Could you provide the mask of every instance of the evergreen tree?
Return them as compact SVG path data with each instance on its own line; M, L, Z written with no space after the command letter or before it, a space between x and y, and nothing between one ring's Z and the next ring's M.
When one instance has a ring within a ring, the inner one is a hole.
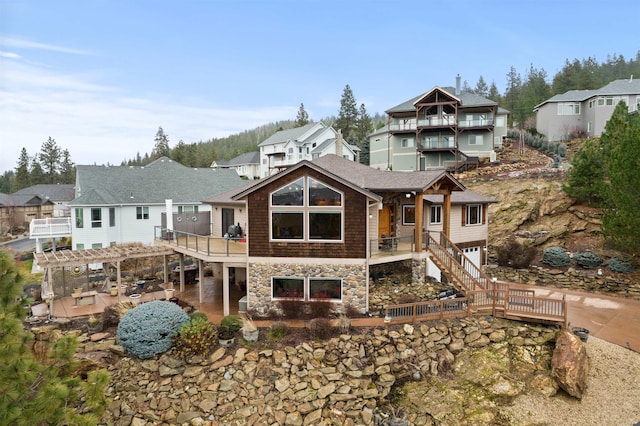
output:
M42 144L39 157L41 166L43 170L45 182L51 184L56 182L60 166L61 156L61 150L54 138L50 137Z
M13 192L14 183L15 179L15 174L13 170L8 170L10 171L5 171L0 179L0 193L9 193Z
M355 126L354 133L356 140L357 145L361 147L364 141L367 140L368 135L373 131L373 124L371 118L367 112L365 105L361 104L358 112L357 121Z
M164 156L170 157L170 153L169 140L168 135L165 134L161 125L158 130L154 139L155 143L151 156L151 160L154 160Z
M358 117L357 102L348 83L345 87L341 98L339 114L334 126L335 130L341 130L346 140L350 142L353 142L355 138L354 134Z
M30 172L30 185L34 185L44 183L46 183L44 173L41 165L38 159L38 153L31 159Z
M71 184L75 183L75 170L76 172L75 164L71 161L71 157L68 149L62 150L62 159L60 165L60 179L61 183L66 184Z
M303 103L301 103L299 108L295 122L295 127L301 127L309 123L310 122L308 114L305 109Z
M607 169L609 178L605 198L603 213L602 228L605 238L615 246L636 255L640 254L640 238L637 231L640 227L640 194L639 190L640 186L640 143L640 115L626 113L627 107L622 100L614 111L614 116L620 110L625 112L625 124L618 126L614 122L610 127L608 122L604 133L611 131L611 136L616 138L615 143L610 144L611 152Z
M520 75L512 65L509 72L507 75L507 84L505 94L503 100L505 108L511 111L511 114L509 116L510 126L512 125L514 120L514 116L517 112L517 103L520 92L522 88L522 83Z
M604 180L604 159L601 152L599 141L592 139L588 139L584 143L580 150L575 154L571 162L572 166L567 175L566 181L563 185L563 189L567 195L581 202L587 203L591 205L598 205L602 201L603 191L602 184Z
M12 192L14 192L27 187L30 186L30 174L29 170L30 166L30 159L28 154L26 148L23 147L20 154L17 164L14 183Z
M487 98L496 102L500 103L501 101L501 97L499 93L498 89L495 83L495 82L492 81L487 94Z
M0 250L0 360L0 390L0 424L21 426L42 425L98 425L99 417L106 408L105 391L110 377L105 369L90 372L85 382L73 372L76 365L74 358L77 339L70 335L64 336L55 341L43 360L38 360L32 350L31 336L24 331L22 323L25 313L19 297L22 292L22 276L16 266L11 255L6 250Z
M478 95L483 97L487 97L489 93L489 89L482 75L480 75L479 79L473 92Z

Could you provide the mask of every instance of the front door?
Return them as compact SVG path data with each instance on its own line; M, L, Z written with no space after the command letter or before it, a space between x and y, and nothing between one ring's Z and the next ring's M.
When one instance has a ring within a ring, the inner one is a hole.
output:
M234 209L230 208L222 208L222 234L220 234L224 236L227 233L230 226L235 224L234 215Z
M395 210L394 205L390 204L384 204L381 210L379 210L379 225L378 238L383 238L390 237L394 236L395 228L394 230L395 220Z

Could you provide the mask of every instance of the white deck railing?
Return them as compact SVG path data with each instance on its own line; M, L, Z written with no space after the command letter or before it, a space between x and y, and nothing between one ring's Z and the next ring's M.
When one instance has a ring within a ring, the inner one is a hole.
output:
M33 219L30 224L29 229L31 239L38 238L57 237L72 236L72 217L59 217L57 218Z

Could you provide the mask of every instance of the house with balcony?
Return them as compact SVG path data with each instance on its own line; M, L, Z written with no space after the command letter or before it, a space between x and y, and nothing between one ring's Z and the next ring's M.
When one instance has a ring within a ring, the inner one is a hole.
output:
M211 168L216 169L227 168L235 170L241 178L253 180L260 177L260 153L257 151L242 154L228 161L222 160L216 160L211 163Z
M569 139L571 135L582 134L588 137L599 137L602 133L617 104L621 101L625 102L630 113L639 111L640 105L640 81L632 76L628 79L615 80L599 89L593 90L572 90L565 93L556 95L549 99L535 106L536 118L536 130L547 137L548 141L560 141Z
M309 160L329 154L334 154L352 161L358 161L359 155L359 148L346 142L342 137L341 133L319 121L295 128L279 131L259 144L260 152L260 177L263 178L276 173L300 161Z
M443 170L420 171L411 173L378 170L335 155L326 155L310 161L304 160L278 173L239 189L221 193L207 200L218 215L226 208L238 216L247 237L243 239L243 249L230 251L228 241L226 252L215 250L217 242L222 241L225 227L215 226L211 241L188 241L189 235L178 235L178 239L167 243L181 253L215 264L214 269L222 272L226 315L234 301L229 300L229 289L239 277L246 286L246 306L264 314L284 299L313 300L330 300L335 303L354 306L363 312L368 311L369 273L371 265L411 260L415 285L421 285L428 275L441 279L442 263L434 263L431 246L445 242L450 248L441 253L456 253L462 268L477 272L484 263L488 236L487 210L495 200L467 189L448 172Z
M112 166L78 165L76 176L76 191L74 200L70 202L72 225L73 250L104 248L114 245L131 242L154 243L154 227L161 225L170 232L176 230L202 235L211 234L211 206L201 201L216 194L238 186L244 182L233 169L188 168L166 157L162 157L145 166Z
M381 170L410 171L441 169L456 171L477 166L481 162L494 162L496 157L495 148L501 146L503 138L507 133L507 125L508 111L499 107L496 102L474 94L460 91L460 78L458 75L456 88L444 87L435 87L429 91L399 104L385 111L387 115L387 125L369 135L370 147L370 166Z

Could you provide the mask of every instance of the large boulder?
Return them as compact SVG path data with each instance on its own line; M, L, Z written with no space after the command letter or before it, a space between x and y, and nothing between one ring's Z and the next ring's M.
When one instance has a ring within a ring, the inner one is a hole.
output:
M552 360L552 375L560 387L570 395L576 398L581 399L587 388L587 380L589 367L588 358L585 345L577 336L567 330L560 330L556 336L556 346L553 353Z

